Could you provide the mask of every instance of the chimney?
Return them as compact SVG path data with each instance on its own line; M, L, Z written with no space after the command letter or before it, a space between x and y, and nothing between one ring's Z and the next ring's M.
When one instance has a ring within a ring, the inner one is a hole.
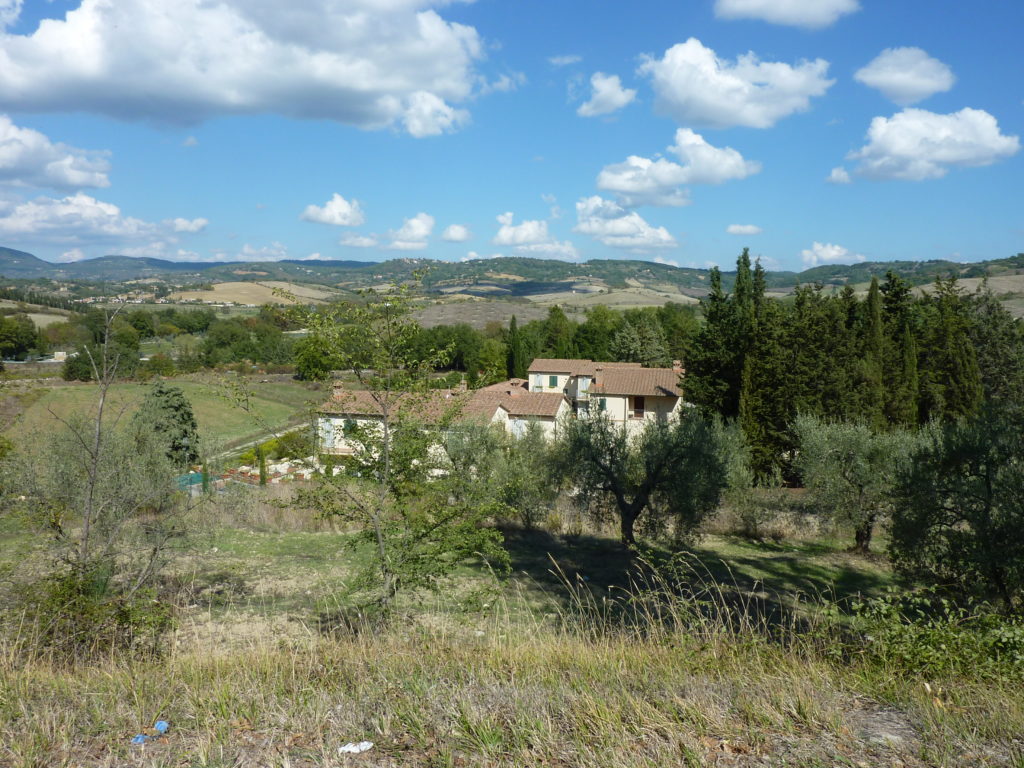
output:
M685 373L685 368L684 368L681 360L673 360L672 365L673 371L683 374Z

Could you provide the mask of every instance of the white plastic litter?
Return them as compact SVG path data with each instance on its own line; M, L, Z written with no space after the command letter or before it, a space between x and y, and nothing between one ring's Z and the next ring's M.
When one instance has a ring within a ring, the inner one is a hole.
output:
M364 740L357 743L349 742L338 748L339 754L359 754L368 751L374 746L373 742Z

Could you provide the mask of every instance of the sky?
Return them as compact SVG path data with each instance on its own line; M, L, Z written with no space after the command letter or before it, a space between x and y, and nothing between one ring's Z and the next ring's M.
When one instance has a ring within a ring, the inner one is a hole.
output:
M1024 47L1024 4L1018 0L698 0L612 2L547 0L0 0L0 244L64 262L114 253L189 261L430 258L453 261L502 255L565 259L635 258L687 267L730 266L744 246L771 270L860 261L1000 258L1024 251Z

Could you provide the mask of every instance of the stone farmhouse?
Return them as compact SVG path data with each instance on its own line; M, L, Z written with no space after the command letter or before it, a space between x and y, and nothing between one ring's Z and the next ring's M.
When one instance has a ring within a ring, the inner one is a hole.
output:
M431 390L421 395L402 396L389 406L393 411L405 410L428 424L455 423L497 424L511 435L522 435L531 423L536 424L548 439L555 438L561 421L572 416L583 418L599 414L622 426L631 433L638 431L648 421L667 421L676 417L683 401L680 386L681 368L645 368L637 364L561 359L535 359L529 368L527 379L512 379L476 390L454 389ZM346 437L354 427L381 425L384 407L369 393L336 386L330 398L317 411L317 433L320 453L350 455L357 446Z

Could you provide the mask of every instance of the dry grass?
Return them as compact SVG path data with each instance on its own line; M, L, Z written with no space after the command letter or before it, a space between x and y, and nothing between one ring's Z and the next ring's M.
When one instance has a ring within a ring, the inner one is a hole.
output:
M290 293L298 299L318 303L338 296L337 292L321 287L314 287L278 281L267 281L263 282L227 282L214 284L211 290L177 292L171 295L170 299L180 301L195 300L221 302L236 302L242 304L287 304L293 302L275 293L275 289Z

